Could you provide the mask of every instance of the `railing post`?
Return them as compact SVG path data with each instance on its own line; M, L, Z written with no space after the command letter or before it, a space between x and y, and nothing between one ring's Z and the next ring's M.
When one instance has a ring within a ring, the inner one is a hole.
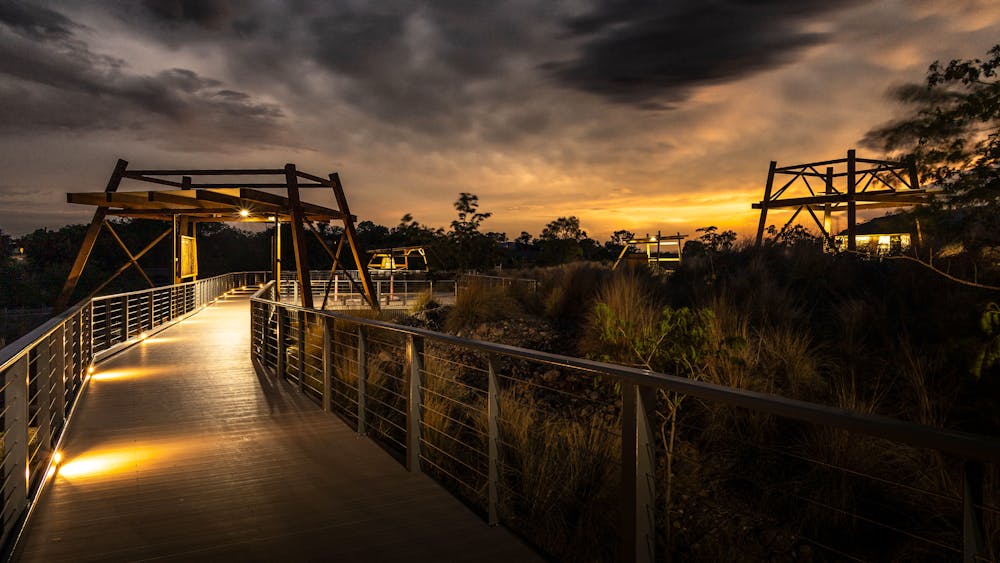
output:
M653 399L648 389L629 382L622 382L622 448L621 463L622 475L621 506L622 530L622 561L648 563L654 562L654 509L653 470L654 466L649 415L653 412Z
M298 387L300 392L304 392L305 388L305 351L306 329L306 315L304 311L297 311L298 328L297 351L297 359Z
M4 520L8 522L15 520L27 505L28 463L28 430L27 426L28 372L28 353L25 353L6 373L5 378L6 388L4 392L4 400L7 410L4 416L4 442L5 450L9 451L9 466L5 464L4 473L10 476L9 484L3 492L7 500L6 505L14 509L13 515L4 511Z
M407 419L407 469L411 472L420 472L420 439L422 394L421 383L423 338L407 334L406 348L407 352L407 364L409 368L409 385Z
M53 407L58 414L57 423L58 428L63 428L65 417L65 393L66 367L65 357L66 345L66 332L65 328L67 320L62 323L56 330L55 335L57 339L57 344L56 349L57 357L56 368L58 372L58 376L53 389L55 396L52 401Z
M981 560L984 554L982 507L983 503L983 463L969 460L965 462L963 476L963 562L970 563Z
M57 334L53 333L43 339L38 348L36 384L37 389L36 394L36 412L37 439L42 445L39 451L40 455L47 455L51 445L52 431L50 421L50 404L51 380L53 371L52 352L52 342Z
M129 300L128 296L123 296L122 300L123 304L123 318L124 320L123 325L124 331L122 341L127 341L129 338Z
M358 381L357 385L358 391L357 431L359 435L366 435L366 389L368 376L367 369L367 329L362 325L358 325Z
M276 306L277 323L276 330L276 348L275 352L276 372L276 377L280 378L284 377L285 358L284 349L284 337L285 329L283 320L284 318L284 309L280 306Z
M496 527L499 523L499 391L496 374L497 360L495 354L489 354L488 359L488 407L487 411L488 417L488 457L489 461L488 478L488 524Z
M150 289L149 294L148 319L148 327L151 331L155 324L154 322L155 318L155 290Z
M323 378L322 391L322 407L325 412L331 412L331 392L333 371L332 348L330 339L332 334L330 327L331 318L320 316L322 324L322 336L323 340L322 355Z

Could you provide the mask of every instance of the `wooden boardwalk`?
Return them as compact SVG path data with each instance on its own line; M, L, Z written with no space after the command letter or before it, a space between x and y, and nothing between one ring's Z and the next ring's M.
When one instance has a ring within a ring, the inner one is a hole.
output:
M123 561L146 560L201 561L533 561L541 558L502 528L491 528L427 477L409 473L369 440L360 438L335 416L324 412L288 384L258 377L250 364L248 300L244 296L223 301L100 364L80 405L66 437L62 468L37 505L16 555L23 561Z

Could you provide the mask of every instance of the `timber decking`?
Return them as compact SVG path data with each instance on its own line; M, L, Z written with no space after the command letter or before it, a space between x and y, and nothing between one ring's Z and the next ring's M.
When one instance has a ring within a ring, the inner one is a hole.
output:
M134 560L217 561L532 561L540 558L502 528L491 528L424 475L409 473L370 440L358 437L337 417L323 411L287 383L258 377L250 363L248 300L244 297L225 300L100 364L78 408L63 445L64 461L57 476L39 500L18 553L22 561L129 561Z

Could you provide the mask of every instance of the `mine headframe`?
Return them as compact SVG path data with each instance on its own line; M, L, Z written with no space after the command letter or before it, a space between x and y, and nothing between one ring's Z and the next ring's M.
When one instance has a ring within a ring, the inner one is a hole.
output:
M680 264L682 257L683 242L688 236L680 233L673 235L663 235L661 231L653 236L637 237L628 241L611 269L616 269L623 260L629 260L629 256L644 256L644 262L651 268L660 269L669 264ZM676 247L672 251L670 247Z
M379 306L364 260L366 254L360 243L339 175L335 172L323 177L303 172L290 163L281 168L267 169L183 169L129 170L127 161L120 158L103 192L67 193L67 202L95 206L94 215L56 304L56 311L67 307L99 234L106 229L128 257L128 261L90 295L95 294L130 267L135 267L152 288L153 283L137 260L169 235L173 242L172 278L174 284L197 277L197 223L209 222L272 223L275 227L271 273L277 285L281 283L281 223L290 224L302 307L313 307L305 233L309 229L333 260L333 268L345 270L339 260L339 252L345 240L350 247L353 261L359 273L361 291L372 308L377 310ZM125 217L169 221L171 226L137 253L133 253L116 233L109 217ZM342 221L345 232L335 253L331 250L316 228L316 222ZM334 209L302 201L299 189L332 189L338 208ZM159 189L141 191L118 191L125 180L156 185ZM264 189L284 189L285 195L274 194Z
M836 242L831 230L831 217L833 213L846 211L846 250L855 251L857 247L857 210L901 207L927 203L937 194L920 186L915 164L856 157L856 150L850 149L846 158L801 164L778 166L776 160L770 163L762 200L751 207L761 211L755 242L758 247L762 242L769 210L782 209L796 209L784 226L790 225L804 209L815 223L826 242L828 248L836 248ZM823 214L822 221L817 213Z

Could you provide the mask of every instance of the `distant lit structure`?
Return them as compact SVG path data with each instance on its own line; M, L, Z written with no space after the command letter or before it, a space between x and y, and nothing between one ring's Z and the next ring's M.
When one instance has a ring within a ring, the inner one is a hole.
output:
M857 251L873 255L899 255L911 249L911 233L886 233L884 234L860 234L855 236L855 246ZM837 251L847 250L848 245L848 237L845 233L835 236L835 247Z
M668 264L680 264L682 257L682 242L688 237L679 233L675 235L662 235L661 231L654 236L648 235L631 239L626 244L612 268L616 269L623 260L632 261L644 260L649 267L659 269ZM639 249L641 245L645 249Z
M862 236L858 233L857 211L872 209L896 208L927 203L938 194L921 187L915 163L859 158L854 149L847 151L847 158L778 167L776 161L771 162L761 202L752 204L752 208L761 210L755 242L758 247L762 245L769 210L795 209L784 227L790 226L803 210L811 218L825 240L827 247L840 248L839 237L834 237L831 231L831 217L835 212L846 212L847 227L842 243L845 250L860 250L855 244L861 244ZM891 247L893 234L885 234L890 238L885 244Z
M405 271L429 271L429 266L427 262L425 247L420 246L393 248L371 250L373 254L367 266L369 270L380 272Z

